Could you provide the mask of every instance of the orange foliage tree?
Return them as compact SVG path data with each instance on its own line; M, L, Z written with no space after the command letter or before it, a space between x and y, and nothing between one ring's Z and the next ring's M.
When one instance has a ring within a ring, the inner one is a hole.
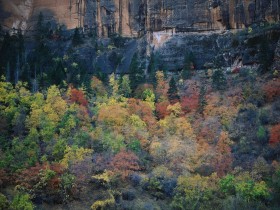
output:
M120 152L113 157L110 163L110 167L113 172L117 174L120 174L122 178L123 179L127 178L130 175L135 171L139 171L140 169L139 163L139 159L133 152L129 151L121 150Z
M190 96L183 96L181 99L181 103L182 111L185 113L187 113L197 110L198 106L199 97L198 94L194 94Z
M152 128L156 123L156 121L154 117L152 108L145 102L142 101L138 99L131 98L127 100L128 107L128 111L130 115L135 114L139 116L148 126L149 124L149 128Z
M278 125L274 125L271 129L270 134L269 144L271 145L275 145L279 143L280 143L280 124L276 124Z
M231 151L230 144L231 143L227 132L222 131L219 138L218 142L216 146L216 150L217 154L216 155L216 169L218 176L223 176L228 173L231 169L232 162L233 160Z
M165 101L157 103L156 104L156 113L158 118L161 119L165 118L166 116L170 114L170 113L167 108L170 104L169 101Z
M263 90L265 94L265 97L268 102L272 102L273 101L278 97L280 96L280 78L278 78L276 79L271 81L267 83L263 86Z
M70 93L70 99L72 103L76 103L82 105L82 106L86 106L88 105L88 101L87 101L83 92L83 91L73 88L71 88Z
M156 74L157 84L156 89L155 91L157 100L161 102L164 101L168 100L167 93L169 88L169 84L168 83L165 79L164 77L164 73L161 71L157 71Z

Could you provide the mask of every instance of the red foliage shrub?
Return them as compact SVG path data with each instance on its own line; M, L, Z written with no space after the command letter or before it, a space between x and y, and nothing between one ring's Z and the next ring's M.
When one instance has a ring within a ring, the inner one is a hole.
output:
M184 113L187 113L197 110L198 106L199 98L198 94L194 94L191 96L183 96L181 99L181 106Z
M167 107L171 104L167 101L163 101L163 102L156 103L156 113L158 118L161 119L166 118L164 117L170 114L168 110L167 111Z
M239 73L241 69L241 67L236 67L232 69L232 73L235 74Z
M112 160L110 163L110 167L113 172L117 174L120 174L122 178L123 179L127 178L130 175L135 171L139 171L140 169L139 163L139 159L133 152L129 151L122 150L112 158Z
M270 131L270 135L269 144L273 146L274 145L280 143L280 124L276 124L278 125L273 126Z
M60 185L61 179L60 181L60 177L64 172L64 167L57 163L51 164L45 163L41 165L37 164L36 166L26 169L18 174L16 181L16 184L20 185L20 186L33 191L35 196L36 195L42 193L42 189L44 194L54 194L59 192ZM52 176L48 177L49 176L47 172L49 170L53 172L54 172Z
M8 174L5 170L1 169L0 172L0 187L6 186L11 180L10 176Z
M83 106L87 106L88 104L88 102L85 97L84 93L80 90L73 88L71 88L70 97L71 102L79 104Z
M270 81L263 86L263 90L265 94L266 101L271 102L275 100L276 98L280 96L280 78Z

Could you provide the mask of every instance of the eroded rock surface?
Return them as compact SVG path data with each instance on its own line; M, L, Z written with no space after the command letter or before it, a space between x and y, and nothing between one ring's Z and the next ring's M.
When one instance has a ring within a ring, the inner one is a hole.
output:
M265 21L274 22L279 21L280 11L280 4L279 0L190 0L46 0L0 0L1 4L1 15L0 17L2 25L12 28L13 27L25 30L35 22L39 12L43 12L47 21L54 21L64 25L69 29L77 27L82 27L95 29L100 37L107 37L114 33L118 33L124 36L133 37L139 36L144 34L148 31L159 31L168 30L172 32L203 31L214 30L243 28L255 22Z

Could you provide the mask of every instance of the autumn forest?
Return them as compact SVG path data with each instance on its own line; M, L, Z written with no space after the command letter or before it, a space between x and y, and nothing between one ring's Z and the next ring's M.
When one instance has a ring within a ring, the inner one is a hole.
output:
M238 66L228 70L215 61L212 67L201 70L196 69L196 55L189 51L185 53L184 68L179 71L168 71L160 64L159 57L153 55L145 73L139 56L135 53L129 66L129 73L104 72L96 66L94 72L88 73L84 64L76 56L76 49L80 49L87 44L88 38L93 42L97 54L111 49L105 49L92 34L87 38L77 28L68 40L63 39L63 33L59 28L55 31L49 31L39 18L34 36L31 54L26 55L29 38L19 32L12 34L1 32L0 57L1 76L0 83L0 209L7 210L58 209L82 209L103 210L107 209L146 210L169 210L244 209L253 210L280 209L280 86L279 69L273 67L274 55L270 56L267 48L258 42L253 44L260 50L261 59L259 64ZM111 39L110 47L114 48L126 42L125 38L117 36ZM62 46L70 44L68 51L62 56L55 52L52 45ZM118 65L121 59L116 56L112 60ZM241 33L254 33L249 30L245 29Z

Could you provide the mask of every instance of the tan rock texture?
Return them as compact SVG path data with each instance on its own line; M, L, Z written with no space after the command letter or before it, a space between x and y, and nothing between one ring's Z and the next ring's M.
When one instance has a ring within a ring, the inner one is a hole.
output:
M77 27L93 28L100 37L107 37L114 33L118 33L124 36L135 37L145 34L149 31L155 31L172 30L177 32L200 31L231 29L243 28L253 23L262 21L277 22L280 18L280 0L0 0L1 6L0 22L4 26L25 29L32 28L40 12L44 14L45 20L63 24L70 29Z

